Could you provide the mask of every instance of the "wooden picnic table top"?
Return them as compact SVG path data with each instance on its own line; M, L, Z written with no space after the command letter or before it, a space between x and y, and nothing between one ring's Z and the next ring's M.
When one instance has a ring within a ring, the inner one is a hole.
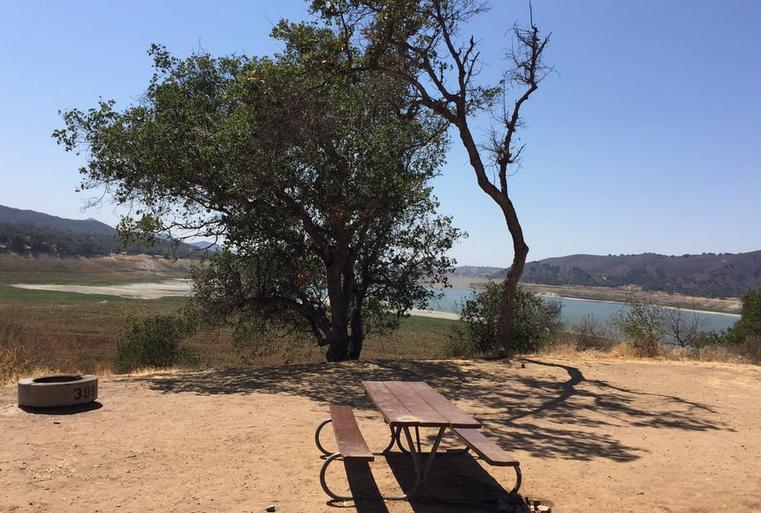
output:
M389 381L361 381L369 397L383 415L384 419L389 425L430 427L480 428L481 424L427 384L423 382Z

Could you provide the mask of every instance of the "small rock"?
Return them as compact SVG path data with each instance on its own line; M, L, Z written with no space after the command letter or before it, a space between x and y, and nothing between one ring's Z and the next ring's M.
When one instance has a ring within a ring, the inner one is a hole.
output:
M551 513L551 509L549 506L545 505L541 505L537 506L537 511L540 513Z
M271 504L264 510L269 513L277 511L276 510L276 506L273 504Z

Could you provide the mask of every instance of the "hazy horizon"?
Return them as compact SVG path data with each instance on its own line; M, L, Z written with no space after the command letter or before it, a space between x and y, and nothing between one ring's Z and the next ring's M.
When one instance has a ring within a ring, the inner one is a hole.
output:
M527 145L522 170L512 178L511 192L531 248L528 261L572 254L632 254L650 252L671 255L754 251L761 248L761 202L757 201L761 185L761 61L761 3L735 0L727 2L677 1L666 4L650 0L629 4L584 0L571 3L554 0L534 0L534 16L542 31L553 33L546 61L556 68L529 103L522 139ZM118 215L109 204L82 212L81 208L90 194L76 193L82 159L63 152L49 135L63 124L56 111L73 107L88 108L100 98L114 98L122 108L138 100L152 72L146 50L151 42L161 43L180 57L200 48L218 56L234 52L261 56L278 50L267 34L279 18L305 19L306 2L290 0L271 4L185 2L110 4L80 2L46 5L15 1L4 3L0 27L0 45L4 50L6 77L0 88L0 204L68 218L94 218L115 226ZM453 216L455 224L471 234L452 251L459 265L506 267L511 259L511 243L498 210L478 188L458 139L454 136L445 167L434 185L443 212ZM528 12L524 2L491 2L493 10L468 29L483 43L484 79L494 78L501 67L499 56L511 44L506 35L515 19L524 23Z

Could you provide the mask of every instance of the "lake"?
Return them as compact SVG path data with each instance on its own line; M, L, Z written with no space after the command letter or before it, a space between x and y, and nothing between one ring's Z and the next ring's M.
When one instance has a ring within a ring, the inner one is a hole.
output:
M602 323L608 323L616 313L627 307L624 303L557 297L549 297L545 299L558 300L562 305L562 320L567 325L574 325L584 317L590 315ZM473 295L474 289L468 288L449 288L444 290L443 297L432 302L429 307L432 310L436 310L459 313L461 307L465 300ZM732 314L697 311L682 309L691 316L696 315L705 330L719 331L729 328L739 319L739 315Z

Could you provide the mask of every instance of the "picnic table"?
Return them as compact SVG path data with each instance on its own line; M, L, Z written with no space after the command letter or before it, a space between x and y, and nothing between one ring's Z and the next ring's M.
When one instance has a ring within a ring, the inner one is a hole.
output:
M325 476L328 465L335 459L373 461L375 455L386 455L396 446L404 453L410 455L416 475L415 483L405 494L397 496L381 496L376 498L387 500L406 500L419 491L425 491L429 497L438 498L431 489L429 480L431 467L443 437L449 429L467 445L460 452L472 449L484 461L492 465L513 467L516 473L516 484L511 493L517 492L521 482L521 474L518 461L480 432L481 423L460 409L448 399L424 382L392 381L361 381L366 392L390 429L390 440L386 448L379 452L372 452L364 440L350 407L342 405L330 405L330 418L318 426L315 436L316 445L327 457L320 474L321 485L328 495L337 500L350 500L358 497L337 495L326 485ZM320 442L319 432L327 423L332 423L338 447L338 452L327 451ZM435 428L436 433L429 451L423 452L420 436L420 428ZM406 448L402 440L402 434L406 442Z

